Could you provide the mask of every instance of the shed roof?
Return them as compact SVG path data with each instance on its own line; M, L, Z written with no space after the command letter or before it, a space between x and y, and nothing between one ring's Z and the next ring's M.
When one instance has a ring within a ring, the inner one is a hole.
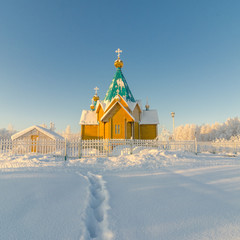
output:
M159 122L157 110L143 110L141 116L141 123L139 124L159 124Z
M97 125L98 123L97 119L97 115L96 111L87 110L83 110L82 113L79 124L84 125Z
M14 140L18 138L35 129L49 137L54 140L60 139L63 140L64 138L60 135L53 131L52 131L49 129L48 129L41 126L35 125L33 126L32 126L21 131L11 136L11 139Z

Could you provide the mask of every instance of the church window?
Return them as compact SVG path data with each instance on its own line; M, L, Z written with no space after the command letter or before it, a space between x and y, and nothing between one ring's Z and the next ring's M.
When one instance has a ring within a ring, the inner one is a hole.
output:
M120 125L115 125L115 134L120 134Z

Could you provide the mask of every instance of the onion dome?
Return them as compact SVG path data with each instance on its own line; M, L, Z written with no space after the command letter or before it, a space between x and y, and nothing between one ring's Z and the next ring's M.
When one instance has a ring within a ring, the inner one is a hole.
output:
M146 106L145 104L146 111L148 111L150 107L148 103L148 98L146 101Z
M115 67L118 68L122 68L123 66L123 62L119 57L114 63Z
M99 96L98 95L94 95L93 99L95 102L99 100Z
M93 98L93 101L97 102L99 99L99 95L98 97L97 92L99 89L100 88L96 87L93 89L95 90L95 94Z
M91 103L90 108L93 112L95 108L95 107L93 103L94 100L92 98L92 105Z
M150 107L147 103L145 106L146 110L147 111L148 111Z
M91 110L94 110L95 108L95 107L92 103L90 106Z

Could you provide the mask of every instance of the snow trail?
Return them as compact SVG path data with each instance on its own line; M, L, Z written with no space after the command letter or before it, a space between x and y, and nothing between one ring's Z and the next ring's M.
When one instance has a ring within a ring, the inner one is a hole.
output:
M93 239L102 240L113 240L113 235L112 231L108 227L108 217L107 212L110 208L108 203L109 197L108 193L105 186L105 182L100 175L96 175L88 172L87 176L84 176L87 181L88 181L89 185L85 213L83 217L83 222L84 228L83 234L80 238L80 240L89 240Z

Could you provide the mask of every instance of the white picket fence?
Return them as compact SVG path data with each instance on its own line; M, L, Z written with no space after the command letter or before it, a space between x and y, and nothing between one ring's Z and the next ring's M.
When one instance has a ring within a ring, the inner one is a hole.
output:
M240 152L240 142L198 142L197 145L197 152L201 153L202 152L208 152L216 154L221 153L232 154L236 154Z
M155 148L161 150L182 150L194 152L195 148L195 144L194 141L187 141L169 142L165 142L153 140L133 140L129 139L123 140L119 140L113 139L109 140L78 140L67 142L66 153L67 157L76 157L81 158L79 157L102 156L110 156L127 155L143 149L150 149Z
M32 153L41 154L54 154L63 155L64 153L65 142L61 140L40 140L36 141L28 140L16 140L12 141L11 139L0 139L0 153L17 154L21 155L24 154Z
M21 155L30 153L41 154L51 154L57 156L63 156L65 159L70 158L93 157L126 155L138 152L143 149L173 150L179 150L197 153L203 152L218 153L237 154L240 150L240 143L221 143L207 142L185 141L169 141L147 140L130 140L132 139L122 140L113 139L109 140L83 140L79 139L67 141L68 140L56 140L58 141L41 140L34 142L32 140L26 141L13 141L10 139L0 139L0 153L5 153L14 155L19 154Z

